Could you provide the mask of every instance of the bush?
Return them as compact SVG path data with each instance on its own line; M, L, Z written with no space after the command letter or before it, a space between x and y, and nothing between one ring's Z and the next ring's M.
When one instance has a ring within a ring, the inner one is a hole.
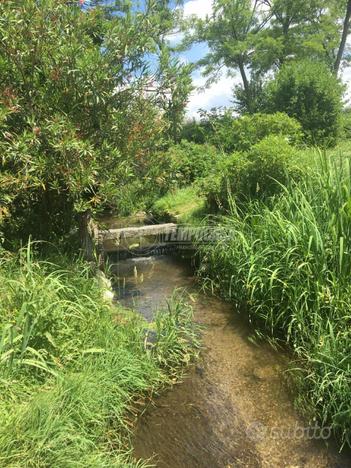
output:
M208 206L212 209L228 209L230 206L230 200L240 203L257 198L266 198L273 195L281 190L281 184L285 184L292 174L297 175L298 171L294 162L296 151L284 137L271 135L255 145L248 152L238 153L233 153L222 165L220 170L221 176L208 178L201 183L202 191L206 194Z
M326 146L335 145L339 133L342 104L342 86L340 82L323 63L312 63L308 61L285 64L278 73L275 79L267 85L267 107L272 112L283 111L301 123L307 143Z
M242 151L247 151L254 145L269 135L285 136L291 144L298 144L302 138L302 130L300 124L294 119L285 114L280 112L275 114L261 114L261 113L245 116L235 119L222 119L218 124L216 133L212 138L212 143L222 148L225 152Z
M349 140L351 139L351 109L347 108L342 112L341 119L341 138Z
M160 9L155 3L144 13L128 4L109 6L109 14L105 15L102 9L83 7L78 1L30 0L21 2L9 1L0 3L0 152L0 219L5 238L24 240L30 235L38 240L61 241L76 225L77 215L87 210L97 212L110 207L122 215L139 209L141 192L136 186L147 173L150 156L161 144L168 126L167 113L160 114L162 102L144 94L148 53L156 53L160 26L154 19L160 20ZM181 70L174 69L171 82L176 86ZM183 111L183 104L178 100L179 108L172 107L174 115ZM136 66L140 70L137 77L130 79ZM160 88L156 94L159 95L165 84L158 80Z
M287 183L288 174L292 169L294 157L296 153L296 149L290 145L286 139L282 137L272 135L264 139L252 147L247 154L247 162L240 171L236 186L237 196L241 195L252 198L256 197L260 198L270 196L281 190L280 184Z
M184 123L181 134L181 139L182 139L199 144L204 144L206 140L206 126L201 123L196 121L194 119Z
M184 124L182 132L182 138L195 143L207 143L212 144L218 148L222 148L221 143L226 136L227 130L231 124L234 118L235 112L233 108L229 108L215 107L208 111L201 109L199 110L200 118L199 123L194 120Z
M179 144L171 147L168 151L165 156L170 162L170 167L176 171L177 186L184 186L189 185L197 179L207 176L212 170L221 157L216 148L208 144L202 145L197 144L186 141L183 141Z

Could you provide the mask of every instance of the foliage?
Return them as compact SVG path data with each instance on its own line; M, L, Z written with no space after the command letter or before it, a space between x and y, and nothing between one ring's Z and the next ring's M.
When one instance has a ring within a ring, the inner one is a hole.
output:
M119 195L126 193L130 186L143 179L147 173L149 156L160 146L169 124L159 105L159 99L163 91L163 83L159 83L149 96L145 91L152 76L148 68L149 54L160 55L160 39L174 24L174 14L166 2L151 2L147 12L133 8L129 2L118 2L108 14L101 8L80 8L79 3L62 0L20 1L0 2L0 74L1 78L0 127L1 135L0 188L1 217L7 220L6 233L8 238L15 235L24 238L30 233L41 239L55 236L59 238L75 224L75 214L90 210L94 211L113 205L116 211L127 212L131 207L122 205L125 199ZM174 104L178 92L176 87L169 103ZM177 102L177 112L181 113L185 103ZM172 68L176 84L178 69ZM132 190L127 200L135 194Z
M232 203L244 203L257 198L264 199L280 192L282 188L281 184L285 184L289 176L298 177L299 171L294 162L296 151L284 137L271 135L254 145L246 152L235 152L222 161L216 172L219 175L206 178L200 184L202 193L206 196L208 205L211 210L229 210Z
M294 62L284 65L273 81L268 84L268 108L273 112L283 111L301 123L307 143L321 145L335 145L338 136L340 123L342 86L335 76L321 63L312 63L308 61Z
M292 57L298 60L305 59L324 62L330 71L337 73L339 67L338 62L342 57L345 64L349 61L349 54L343 53L349 31L349 7L346 11L346 1L332 0L260 0L256 1L246 0L214 0L211 15L205 19L193 19L190 31L184 45L205 41L209 49L208 53L199 60L199 65L204 66L204 75L209 77L208 84L217 80L224 69L229 76L239 73L242 82L233 89L237 110L244 113L261 112L263 103L262 99L263 84L269 74L277 70Z
M44 467L91 466L108 467L144 465L131 459L128 437L134 414L139 411L135 401L141 402L155 391L175 378L198 351L198 338L192 322L191 307L175 296L170 302L168 310L158 314L156 340L152 350L145 346L145 331L148 326L137 314L104 303L102 291L83 262L70 263L61 257L61 265L39 260L33 255L32 246L28 246L17 255L2 252L0 267L0 305L2 313L0 319L0 411L0 465L8 466Z
M268 3L270 7L271 19L269 27L264 31L259 39L256 60L264 62L268 70L274 64L281 66L292 56L298 59L308 59L318 61L323 61L331 71L334 65L335 55L342 32L340 21L344 14L338 0L294 0L275 0Z
M234 151L246 151L266 137L273 135L284 137L287 141L293 145L300 144L302 137L302 130L300 124L294 119L284 113L278 112L274 114L263 114L259 113L251 115L248 115L237 118L232 118L227 112L218 119L210 117L211 124L214 128L213 133L209 135L209 142L220 148L224 151L230 153Z
M183 124L181 132L181 139L193 142L197 144L204 144L206 137L206 129L204 125L200 122L198 122L194 119L188 120Z
M197 20L195 23L195 34L194 41L204 41L208 43L209 51L205 57L200 60L199 64L205 66L205 76L212 76L212 80L216 80L219 75L219 71L225 66L230 70L232 69L239 70L246 98L247 112L253 112L256 110L254 97L252 93L252 89L247 69L250 65L250 52L251 46L249 38L259 33L265 22L265 15L260 13L259 8L259 2L252 2L248 0L216 0L213 5L213 11L212 15L204 20ZM190 43L192 39L188 39Z
M163 46L160 53L159 80L161 84L162 94L161 106L165 112L164 116L169 123L169 129L168 134L174 143L179 142L183 122L185 114L185 109L188 102L189 95L193 89L191 76L194 66L190 64L183 64L177 59L172 57L168 47Z
M202 258L201 275L238 307L247 311L250 320L256 328L289 344L294 351L297 362L292 371L297 379L299 392L299 408L304 408L323 425L332 427L342 444L351 444L350 394L349 383L351 378L350 371L350 276L351 272L350 251L351 218L350 214L351 182L350 157L323 155L314 156L312 167L298 183L291 181L271 205L260 201L245 206L245 211L234 210L230 216L221 220L222 229L232 235L221 237L216 243L199 247Z
M344 109L341 115L341 138L349 140L351 137L351 109L349 108L345 108L347 109Z
M177 185L181 187L184 186L189 185L196 180L209 174L213 169L222 155L216 150L216 148L208 144L200 145L183 140L179 145L172 145L168 150L165 157L170 161L172 169L176 172L177 181Z
M239 173L236 180L237 182L233 187L240 197L240 193L245 197L253 198L257 197L262 198L273 195L282 189L279 185L287 181L288 173L293 171L294 158L296 151L288 142L284 137L271 135L265 138L250 149L247 153L247 164L244 164L242 168L239 168Z

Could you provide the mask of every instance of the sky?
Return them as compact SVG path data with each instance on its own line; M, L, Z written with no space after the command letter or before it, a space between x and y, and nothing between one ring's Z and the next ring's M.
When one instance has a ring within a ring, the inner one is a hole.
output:
M190 119L198 117L198 109L202 109L209 110L214 107L231 105L233 87L240 82L239 76L229 77L224 73L218 81L205 90L201 90L207 79L201 76L201 70L196 70L193 75L193 82L196 89L191 96L187 108L187 115ZM184 4L184 16L196 15L202 18L211 13L212 0L187 0ZM202 57L206 53L207 47L203 43L195 46L190 50L182 53L181 59L186 62L193 62ZM351 99L351 67L346 67L342 73L342 79L347 85L347 94L346 99ZM180 37L174 36L170 37L172 43L179 41ZM349 45L351 45L351 36L349 39Z

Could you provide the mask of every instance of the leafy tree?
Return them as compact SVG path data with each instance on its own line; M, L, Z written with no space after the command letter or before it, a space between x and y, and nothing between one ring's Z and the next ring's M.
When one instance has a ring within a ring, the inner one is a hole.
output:
M316 62L301 61L285 64L278 73L275 79L268 83L267 87L268 103L268 110L272 112L285 112L301 123L307 142L311 144L334 145L339 132L342 103L341 99L343 90L343 86L325 64Z
M185 110L189 96L193 88L192 83L191 73L193 69L193 65L189 64L183 64L176 58L172 57L170 49L164 45L161 49L160 60L158 75L158 79L160 87L159 97L161 105L165 113L164 117L169 122L169 135L176 144L179 140L185 115Z
M333 1L319 0L265 0L264 5L269 9L270 19L269 25L258 40L258 46L257 55L259 62L263 61L268 69L274 66L279 67L283 65L289 57L316 59L326 61L330 67L333 61L333 56L338 40L338 27L336 23L336 12Z
M248 0L216 0L213 5L213 12L211 16L205 20L199 20L195 22L196 30L196 34L193 40L207 42L209 48L209 52L203 59L199 61L199 65L204 67L204 74L211 77L214 81L218 76L220 71L225 67L232 71L239 71L241 77L247 110L252 113L255 109L254 99L255 101L254 89L250 80L250 76L254 71L252 65L253 61L252 38L262 30L268 19L267 15L261 12L259 8L260 2Z
M225 66L230 76L239 73L242 83L234 88L237 110L250 113L263 111L264 99L263 92L268 73L274 72L292 59L297 60L309 59L324 62L332 70L338 70L341 58L347 59L344 53L346 40L349 30L350 14L351 2L333 0L214 0L212 15L204 20L193 20L195 32L192 37L188 35L185 44L202 41L208 43L209 53L197 64L204 67L204 75L210 77L208 83L217 79L221 71Z
M122 211L125 192L146 174L148 157L155 150L165 128L165 123L155 98L144 93L150 74L146 55L158 53L160 37L170 25L168 2L149 2L148 11L135 11L129 1L120 1L108 16L102 8L81 8L78 2L62 0L16 0L0 3L0 134L0 193L1 217L7 219L7 231L24 235L31 233L43 239L62 235L72 227L76 214L110 205ZM166 22L159 22L163 11Z

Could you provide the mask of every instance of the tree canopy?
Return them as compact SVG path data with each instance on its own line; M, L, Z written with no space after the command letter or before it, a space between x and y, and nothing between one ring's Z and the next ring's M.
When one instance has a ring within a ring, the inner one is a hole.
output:
M185 46L195 42L206 42L209 48L208 53L197 63L204 68L204 74L215 81L223 68L231 75L239 74L242 83L234 90L239 110L251 113L260 110L260 100L262 84L268 75L277 71L287 61L307 59L324 63L337 74L341 64L349 62L349 57L345 52L346 39L349 32L351 9L351 2L330 0L214 0L212 14L205 19L192 19L192 32L186 36Z
M25 212L29 209L33 216L24 216L30 224L29 232L38 231L41 238L48 238L52 232L59 233L69 228L70 222L64 223L62 215L67 214L67 221L72 218L72 214L112 204L122 211L127 190L148 172L148 156L167 136L169 128L174 136L181 120L190 90L190 68L176 62L166 48L164 36L174 25L178 17L167 1L148 0L145 9L136 10L130 1L119 1L112 7L81 8L80 2L61 0L21 0L0 3L0 124L3 137L1 141L0 180L1 218L17 219L14 229L18 229ZM164 95L168 96L166 110L162 104ZM158 73L155 65L159 60L160 65ZM38 217L46 222L37 223Z

